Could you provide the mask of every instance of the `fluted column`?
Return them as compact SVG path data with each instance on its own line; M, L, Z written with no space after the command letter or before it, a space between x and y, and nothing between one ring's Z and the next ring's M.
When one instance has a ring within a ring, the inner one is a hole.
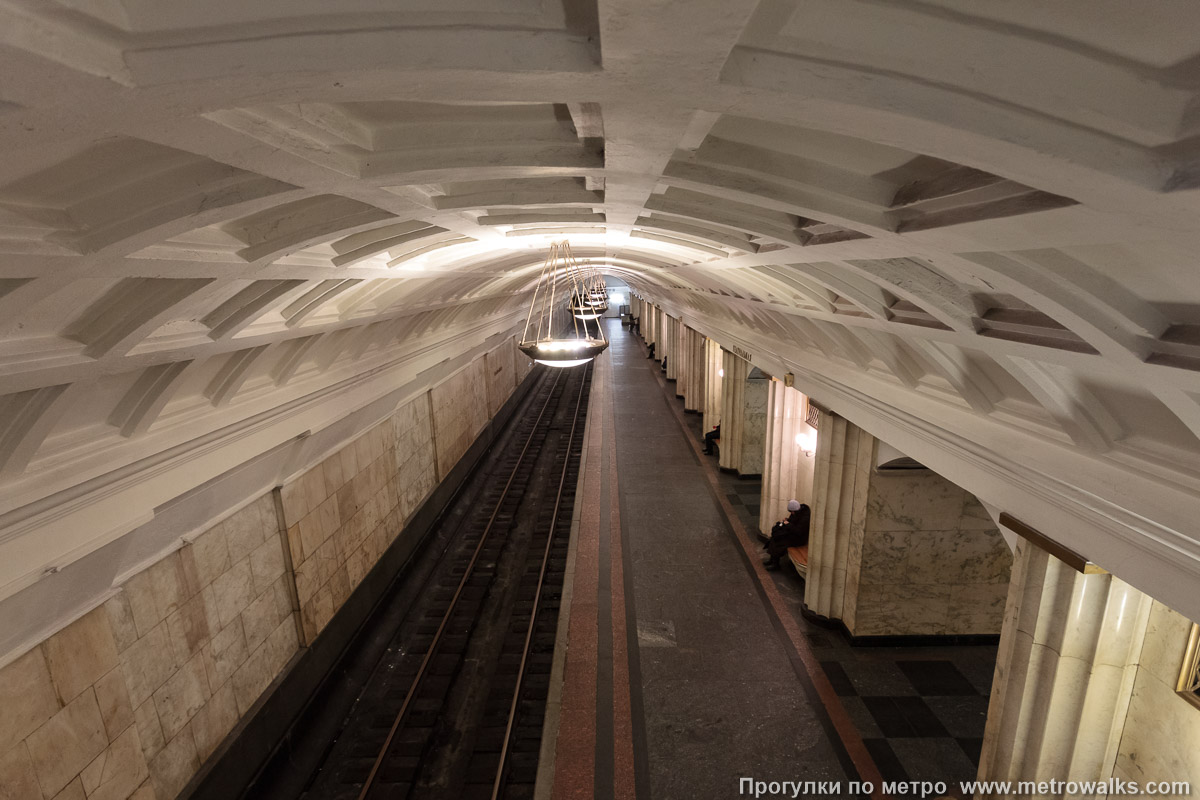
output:
M721 441L719 467L735 471L739 469L742 449L742 412L746 379L750 366L748 362L727 351L722 351L724 378L722 382Z
M1151 598L1109 574L1082 574L1028 540L1020 539L1017 546L978 776L985 780L1077 781L1104 780L1113 774L1152 606Z
M671 380L676 380L678 376L678 336L679 320L666 315L664 319L663 351L662 356L667 359L666 368L666 379Z
M685 327L686 338L685 349L686 356L685 363L687 375L684 393L685 411L700 411L704 409L705 403L705 375L706 363L705 338L696 331L689 327Z
M721 347L714 340L704 338L704 358L705 362L703 407L705 432L712 430L714 426L720 424L722 417L722 410L723 360Z
M810 532L808 573L805 590L805 604L812 612L833 619L841 619L843 615L848 572L857 568L861 552L871 469L874 463L875 438L836 414L822 413L819 419Z
M803 394L779 381L771 381L769 386L767 428L759 523L761 531L768 532L773 524L787 515L786 503L793 498L811 505L815 456L807 454L796 441L798 435L808 440L814 432L804 420L806 402Z
M722 409L720 456L719 467L745 475L757 475L762 473L768 378L755 370L750 363L732 353L723 352Z
M677 396L682 394L682 388L679 384L684 378L684 362L682 342L684 325L680 319L672 319L671 326L671 342L670 359L667 366L667 379L676 381L675 391Z

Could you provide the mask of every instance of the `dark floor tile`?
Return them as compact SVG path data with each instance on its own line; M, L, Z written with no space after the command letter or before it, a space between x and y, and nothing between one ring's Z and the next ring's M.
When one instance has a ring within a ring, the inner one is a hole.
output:
M733 505L738 506L743 505L742 500L737 494L731 492L726 495L727 500Z
M827 635L822 633L810 633L805 634L811 646L815 648L828 648L833 646L833 644Z
M940 695L945 696L976 695L977 691L971 683L950 661L914 661L902 660L896 662L897 667L903 672L920 695L925 696Z
M926 704L944 725L951 736L958 737L981 737L985 726L989 698L975 695L973 696L927 696L923 698Z
M964 752L974 765L978 768L980 757L983 738L960 738L956 740Z
M835 661L820 661L821 665L836 693L840 696L856 696L857 693L849 677L844 670L839 662Z
M896 707L903 716L913 731L912 736L923 737L946 737L950 735L945 727L921 697L898 697L892 698Z
M891 659L882 659L869 652L865 652L868 648L860 648L853 651L853 656L841 660L860 696L874 696L889 697L915 695L916 691L910 682Z
M954 656L954 661L959 670L971 683L981 695L989 697L994 676L997 647L991 646L973 646L959 649L958 653Z
M855 696L840 697L840 702L860 736L865 739L870 738L885 738L867 708L862 698Z
M880 772L884 781L893 782L899 781L907 782L909 777L886 739L864 739L864 744Z
M959 790L960 782L974 779L977 769L953 738L932 737L920 738L892 739L888 743L897 759L903 766L911 781L945 781L950 789Z
M904 714L896 705L895 698L879 696L862 697L863 702L883 734L886 738L910 737L915 735L912 727Z

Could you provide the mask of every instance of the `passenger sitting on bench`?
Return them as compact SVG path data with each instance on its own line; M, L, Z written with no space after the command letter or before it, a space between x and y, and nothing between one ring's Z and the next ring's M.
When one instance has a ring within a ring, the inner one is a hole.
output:
M714 443L720 439L720 435L721 427L719 423L712 428L714 429L704 435L705 445L704 455L714 455Z
M648 358L654 359L655 345L654 341L648 344Z
M787 554L788 547L805 546L808 542L811 511L808 505L793 499L788 502L787 507L789 515L786 519L776 523L772 528L770 538L764 546L769 557L764 563L767 569L778 569L780 558Z

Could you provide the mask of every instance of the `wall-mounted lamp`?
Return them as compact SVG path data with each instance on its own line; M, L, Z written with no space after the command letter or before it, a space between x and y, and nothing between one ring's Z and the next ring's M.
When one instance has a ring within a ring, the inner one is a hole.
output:
M719 367L718 372L718 377L719 377L723 378L725 373L724 369Z
M815 451L816 439L815 433L812 432L808 433L797 433L795 437L795 443L803 452L806 457L813 457Z

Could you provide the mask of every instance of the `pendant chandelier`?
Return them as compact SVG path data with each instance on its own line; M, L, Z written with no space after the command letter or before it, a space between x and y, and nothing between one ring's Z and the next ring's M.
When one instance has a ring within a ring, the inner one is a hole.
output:
M570 311L576 319L585 320L594 320L603 316L608 311L607 292L603 279L594 265L587 265L581 268L584 276L583 285L583 290L572 294L569 306Z
M554 367L570 367L585 363L609 347L598 320L607 309L607 303L595 300L598 291L606 299L603 281L595 267L581 265L574 259L567 241L552 243L535 288L519 349L537 362ZM595 320L594 332L589 329L589 322ZM560 307L565 303L566 311Z

